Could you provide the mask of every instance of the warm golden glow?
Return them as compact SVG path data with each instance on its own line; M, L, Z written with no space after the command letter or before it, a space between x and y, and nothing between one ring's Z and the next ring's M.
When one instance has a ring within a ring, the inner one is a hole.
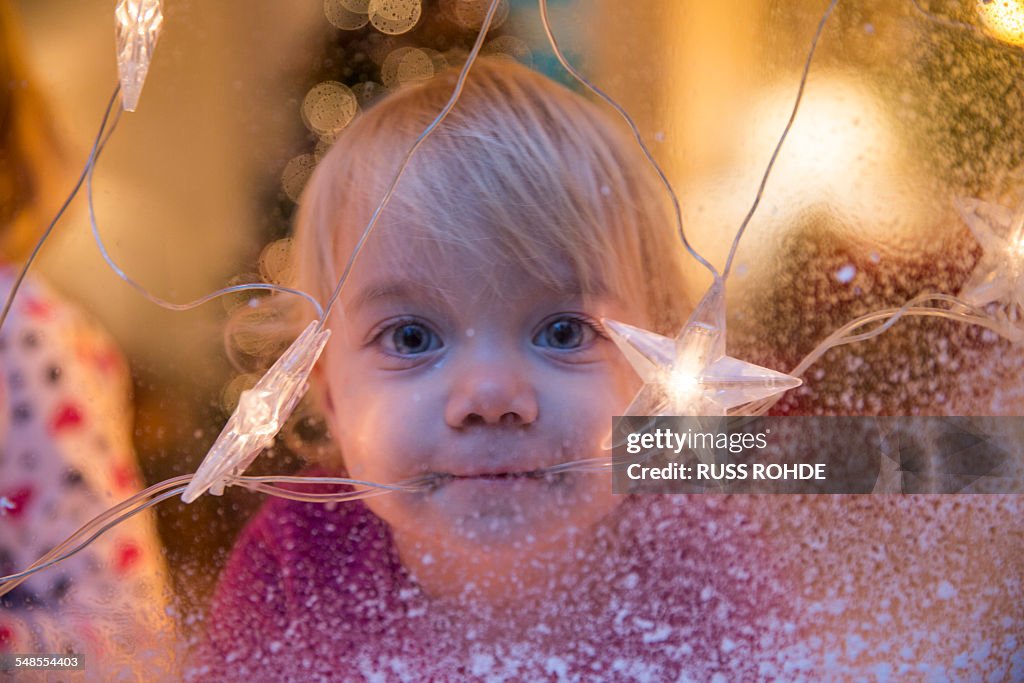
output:
M687 406L699 398L701 390L700 382L696 373L691 368L673 368L668 378L667 389L674 406Z
M995 38L1014 45L1024 46L1024 3L1020 0L978 0L978 11L986 27Z

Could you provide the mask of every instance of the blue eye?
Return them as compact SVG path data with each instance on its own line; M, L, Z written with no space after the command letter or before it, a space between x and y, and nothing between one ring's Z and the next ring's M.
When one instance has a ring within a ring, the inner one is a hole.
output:
M584 320L573 317L561 317L547 323L534 339L533 343L539 346L560 350L572 350L584 347L591 343L597 334L594 325Z
M389 334L384 335L384 340L390 351L400 355L416 355L441 348L442 344L440 338L428 327L418 322L403 322L394 326Z

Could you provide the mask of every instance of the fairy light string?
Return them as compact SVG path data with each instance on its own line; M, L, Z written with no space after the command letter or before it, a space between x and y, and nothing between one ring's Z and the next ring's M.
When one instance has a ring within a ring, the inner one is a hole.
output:
M691 246L686 236L677 195L645 143L634 121L620 105L579 73L564 56L551 28L545 0L539 0L540 14L545 33L558 61L575 78L615 110L627 123L645 156L666 187L674 207L679 237L685 249L712 274L712 283L683 328L673 339L612 320L603 321L613 340L630 361L644 381L644 386L623 413L627 415L661 415L682 414L702 416L723 415L730 409L763 398L783 393L801 384L801 380L726 355L725 285L740 241L759 205L776 160L796 118L819 40L838 0L832 0L818 23L802 72L796 98L789 118L763 174L753 203L736 234L721 274Z
M9 293L0 317L2 327L21 283L41 248L84 183L87 188L90 224L95 241L106 263L122 279L155 304L174 310L188 310L223 295L252 290L261 290L303 297L317 311L317 330L323 330L332 309L361 250L393 194L413 155L455 106L500 2L492 0L476 41L462 69L448 103L411 146L356 245L328 302L323 307L311 295L291 288L265 283L254 283L224 288L190 302L178 305L155 296L128 276L111 258L101 238L92 199L92 182L98 158L116 128L123 104L114 109L121 87L112 94L85 167L70 194L38 241ZM924 293L900 307L877 311L855 318L825 338L795 366L789 375L799 378L831 348L866 341L885 333L904 317L935 317L983 327L1019 344L1024 338L1024 331L978 307L948 294ZM575 69L563 56L548 22L546 0L539 0L543 29L559 62L578 80L622 116L671 197L676 214L677 231L684 248L713 275L714 285L724 285L741 239L757 209L773 167L798 112L816 46L826 24L839 0L832 0L819 22L802 74L792 112L765 171L753 203L736 234L721 274L691 246L686 236L678 199L665 175L652 156L628 113ZM238 472L224 483L275 496L311 502L345 502L392 493L428 490L442 482L438 475L389 484L334 477L245 476ZM103 512L24 571L0 578L0 596L8 592L34 574L51 567L78 552L119 523L163 501L182 494L192 481L195 475L183 475L159 483ZM601 456L557 464L540 470L539 474L607 471L613 466L609 457ZM752 415L764 415L780 398L776 396L742 405L737 409ZM352 490L318 493L286 489L278 484L313 486L347 486ZM938 20L913 0L913 6L933 20ZM979 33L977 26L961 25ZM113 112L115 120L107 126Z
M831 0L819 22L804 64L795 99L789 118L779 138L763 174L753 202L742 222L734 238L728 254L723 272L722 279L726 280L730 273L734 258L741 240L760 204L768 181L777 159L797 117L800 107L813 60L818 44L827 23L837 5L839 0Z
M190 474L176 477L155 484L102 513L87 523L25 570L0 578L0 597L9 592L33 575L55 565L81 551L107 531L129 518L163 501L181 495L194 476ZM427 490L436 484L436 477L426 476L409 479L395 484L385 485L360 480L336 477L264 476L256 477L242 476L233 481L237 485L285 498L318 502L344 502L361 499L396 491L407 492ZM320 494L306 494L271 485L278 484L312 484L353 487L354 491Z
M685 249L700 264L709 271L715 281L721 278L718 270L691 245L687 237L682 216L681 206L677 195L671 183L651 152L633 119L623 107L579 72L564 55L551 27L546 0L539 0L540 17L546 38L557 60L564 69L580 83L616 111L630 129L640 149L664 186L672 204L676 223L677 233Z
M120 92L119 84L109 99L100 127L100 132L97 136L90 151L89 160L83 169L72 189L61 205L56 214L35 244L33 248L19 272L5 301L0 317L0 329L1 331L15 300L17 294L29 270L52 233L81 188L89 171L90 163L97 154L102 135Z
M424 142L440 125L447 117L461 96L468 75L481 50L501 0L492 0L473 46L460 72L451 96L439 114L419 135L409 148L392 179L385 193L382 197L358 240L326 305L321 319L320 328L324 326L346 282L354 264L367 240L377 224L381 215L389 202L414 155Z
M416 152L451 112L461 95L470 70L480 52L490 26L501 0L492 0L470 54L462 68L448 101L436 117L418 136L406 152L389 185L360 236L318 321L312 322L257 383L255 387L242 393L238 405L197 470L196 477L181 496L186 503L191 502L207 491L219 495L232 478L243 473L265 448L269 447L308 387L308 377L325 345L330 331L326 326L331 312L364 246L389 202Z

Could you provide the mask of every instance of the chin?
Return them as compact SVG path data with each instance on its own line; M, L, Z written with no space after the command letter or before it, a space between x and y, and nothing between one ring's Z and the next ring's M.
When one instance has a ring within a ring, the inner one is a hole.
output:
M597 522L614 507L618 500L610 494L611 487L607 477L591 474L572 474L553 479L466 477L447 482L429 495L430 517L445 528L453 541L480 551L525 551L532 547L543 547L585 530Z

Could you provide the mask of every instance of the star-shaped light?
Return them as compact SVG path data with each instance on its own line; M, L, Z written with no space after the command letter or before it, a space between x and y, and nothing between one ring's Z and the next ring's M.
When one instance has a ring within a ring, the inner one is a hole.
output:
M614 341L644 381L644 386L626 410L624 415L671 415L724 417L730 409L779 394L801 385L800 379L725 355L725 322L724 285L721 280L716 280L678 335L674 339L606 318L603 323Z
M115 9L117 59L121 85L122 101L124 110L131 112L135 111L160 32L163 20L162 7L162 0L120 0Z
M0 516L5 516L8 510L14 510L17 506L5 496L0 496Z
M241 394L237 407L201 464L194 477L182 495L182 500L188 504L208 490L215 495L221 495L225 486L235 477L240 476L259 454L272 444L281 427L291 414L308 387L308 378L331 332L326 329L317 332L318 323L314 320L254 386Z
M971 198L957 199L957 207L962 217L983 249L983 254L971 276L960 292L960 298L970 305L983 306L993 302L1001 302L1015 306L1024 314L1024 203L1017 211Z
M879 471L872 492L874 494L896 494L904 492L904 476L900 460L900 455L898 450L894 453L880 452L879 457Z

